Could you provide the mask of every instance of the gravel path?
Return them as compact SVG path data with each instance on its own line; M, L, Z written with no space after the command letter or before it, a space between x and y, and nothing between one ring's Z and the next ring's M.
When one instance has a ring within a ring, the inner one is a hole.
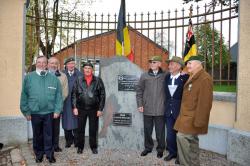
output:
M46 159L40 164L36 164L35 161L31 141L27 144L23 144L18 147L21 151L21 154L25 160L25 164L21 163L17 164L18 165L39 166L55 165L58 166L90 166L130 166L134 165L141 166L174 166L174 159L169 162L165 162L162 157L160 160L156 156L156 152L155 150L151 153L144 157L140 156L141 151L130 150L126 149L120 150L122 149L104 149L100 148L97 155L92 154L87 141L85 144L85 148L82 154L77 154L75 147L68 148L64 148L65 142L62 137L60 140L60 145L64 152L55 153L55 157L57 161L55 164L50 164ZM225 156L203 150L201 150L200 155L201 166L239 166L239 165L226 160ZM9 166L10 165L15 165L11 162L11 158L12 158L10 154L11 150L3 152L0 153L0 166L5 165ZM166 156L166 151L163 155Z

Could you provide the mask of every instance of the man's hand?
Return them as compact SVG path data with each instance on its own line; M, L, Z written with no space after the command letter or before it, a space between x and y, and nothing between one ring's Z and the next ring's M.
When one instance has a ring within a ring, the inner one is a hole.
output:
M103 116L102 115L102 111L97 111L97 117Z
M78 109L76 108L73 109L73 113L76 117L78 114Z
M143 113L144 112L143 107L139 107L138 110L139 112Z
M56 113L54 113L53 118L56 119L61 116L59 115L61 114Z
M26 115L28 116L25 116L28 122L29 121L31 120L31 115Z

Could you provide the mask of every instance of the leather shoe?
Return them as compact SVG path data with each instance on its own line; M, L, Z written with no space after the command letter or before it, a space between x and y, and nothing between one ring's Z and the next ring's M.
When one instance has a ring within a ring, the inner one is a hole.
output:
M170 161L172 159L177 157L177 155L170 154L163 159L166 161Z
M49 158L47 158L50 163L55 163L56 162L56 158L55 160L54 156L53 156Z
M35 159L36 163L41 163L43 161L43 157L36 157L36 161Z
M0 143L0 150L3 148L4 144L2 143Z
M143 152L142 150L141 156L145 156L149 153L150 153L152 152L148 150L144 150Z
M72 144L73 143L66 143L65 148L70 148Z
M92 148L94 149L91 149L93 154L98 154L98 150L96 148Z
M83 153L83 149L82 148L78 148L77 152L78 154L82 154Z
M56 152L62 152L62 149L59 147L58 147L53 150Z
M163 156L163 152L157 152L157 158L162 158Z
M177 158L175 161L175 164L180 164L179 160Z

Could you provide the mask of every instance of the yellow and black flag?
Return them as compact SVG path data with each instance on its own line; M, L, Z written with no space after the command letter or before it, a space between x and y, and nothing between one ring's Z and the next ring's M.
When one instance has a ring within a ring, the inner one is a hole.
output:
M126 56L129 60L133 62L134 60L134 55L132 49L131 50L130 39L128 29L128 27L126 25L126 21L125 4L125 0L121 0L121 4L119 13L118 22L117 30L116 47L116 55L121 56Z
M186 41L184 53L184 62L185 62L192 56L197 56L197 47L195 43L195 37L193 33L192 25L192 21L190 17L189 21L189 25L188 30L186 36Z

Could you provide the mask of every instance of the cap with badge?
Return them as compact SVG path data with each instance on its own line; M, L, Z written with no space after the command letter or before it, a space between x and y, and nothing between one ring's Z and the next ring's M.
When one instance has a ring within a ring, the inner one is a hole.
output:
M166 60L166 63L175 62L179 64L183 67L185 66L185 64L182 58L181 58L177 56L174 56L170 59Z
M162 62L162 57L159 55L154 55L156 56L152 56L148 61L150 62L155 61Z
M75 58L74 57L70 57L66 59L64 63L64 65L65 65L70 62L73 61L75 61Z
M197 61L204 62L204 57L200 55L195 55L197 56L192 56L185 62L196 60Z
M83 62L82 64L82 68L86 67L84 66L89 66L93 68L93 64L90 62Z

